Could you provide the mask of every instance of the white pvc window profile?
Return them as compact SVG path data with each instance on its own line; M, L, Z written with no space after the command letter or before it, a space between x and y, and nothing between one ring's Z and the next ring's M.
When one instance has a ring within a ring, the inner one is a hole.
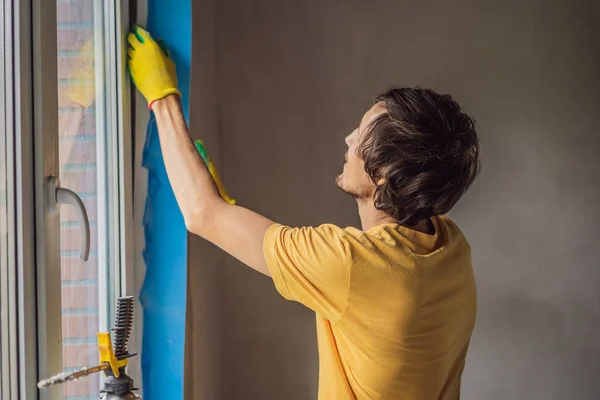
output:
M0 328L0 398L8 400L16 400L18 392L17 311L17 292L16 277L17 273L16 256L16 239L15 220L16 216L15 199L15 188L16 178L14 165L15 147L14 121L13 70L13 45L12 6L10 1L0 0L0 7Z
M2 0L2 22L13 22L14 57L9 63L9 71L15 71L13 90L2 90L2 93L14 93L14 117L4 119L13 122L15 134L12 145L14 160L12 199L11 232L15 232L12 244L12 269L2 268L0 288L12 288L1 291L12 300L2 302L1 307L12 310L8 333L0 336L3 345L10 339L10 362L3 363L0 371L1 399L63 399L61 387L37 391L36 380L62 370L60 238L60 215L52 211L48 199L60 200L67 191L52 192L61 184L52 178L58 176L57 34L56 0L38 0L18 1ZM94 52L101 61L95 73L103 75L104 85L96 91L109 118L97 120L99 134L108 134L98 152L110 153L113 157L97 168L107 175L97 177L107 185L105 202L113 207L104 220L104 231L98 245L111 250L101 264L107 269L104 282L98 282L104 297L99 304L106 304L100 330L110 329L115 299L119 296L133 293L134 284L133 269L132 156L129 87L125 66L126 56L123 44L129 25L129 1L94 1L95 27L103 36ZM83 234L81 255L85 258L86 239ZM74 196L66 196L77 204L82 205ZM5 59L12 55L3 48ZM9 357L0 355L1 361ZM7 26L2 25L2 35Z

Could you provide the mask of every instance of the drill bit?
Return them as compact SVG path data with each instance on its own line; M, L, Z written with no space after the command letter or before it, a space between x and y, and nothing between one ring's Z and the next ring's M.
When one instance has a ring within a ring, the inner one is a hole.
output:
M77 379L108 369L110 366L107 362L93 367L86 367L82 368L73 372L63 372L56 375L47 379L42 380L38 382L37 387L41 389L41 388L48 387L53 385L60 384Z

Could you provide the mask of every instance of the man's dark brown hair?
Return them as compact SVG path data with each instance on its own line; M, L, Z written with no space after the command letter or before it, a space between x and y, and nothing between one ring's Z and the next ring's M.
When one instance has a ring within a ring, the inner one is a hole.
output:
M373 182L384 182L377 186L374 196L375 206L395 218L401 225L412 226L424 219L447 213L470 187L480 169L479 142L474 119L462 112L458 104L448 95L443 95L427 89L415 88L393 88L374 98L376 103L382 102L387 111L373 121L357 151L365 164L365 169Z

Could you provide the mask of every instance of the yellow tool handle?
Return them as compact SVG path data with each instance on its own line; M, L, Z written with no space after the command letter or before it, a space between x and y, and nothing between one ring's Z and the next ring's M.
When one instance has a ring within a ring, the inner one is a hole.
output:
M117 360L115 356L109 332L97 332L98 342L98 348L100 356L100 363L109 365L115 378L118 378L120 375L119 369L128 365L128 359Z

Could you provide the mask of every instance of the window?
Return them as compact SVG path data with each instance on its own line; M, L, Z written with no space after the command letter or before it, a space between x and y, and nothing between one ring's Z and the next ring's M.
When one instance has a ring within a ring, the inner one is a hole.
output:
M131 229L131 128L129 122L129 82L125 74L125 39L129 6L127 0L0 0L0 112L0 326L0 396L1 400L36 399L36 381L58 373L98 363L97 332L110 330L117 296L133 293L124 289L133 286L131 241L124 233ZM40 399L97 399L103 373L40 392ZM75 207L68 199L82 200L84 207ZM89 237L89 257L84 257Z
M108 244L118 242L118 225L111 222L118 219L118 159L114 157L117 132L112 127L115 116L111 111L111 104L117 104L116 88L109 85L116 80L109 76L117 71L116 66L110 65L104 57L109 38L105 22L115 17L106 12L103 0L57 0L58 134L60 185L74 191L84 203L89 219L90 241L89 260L81 261L80 254L82 225L74 208L63 204L60 211L60 245L63 366L66 372L97 363L96 333L100 330L105 331L109 328L110 307L117 283L118 261L115 257L114 247ZM63 384L63 393L66 399L97 398L100 381L92 378ZM114 45L107 48L114 50Z

